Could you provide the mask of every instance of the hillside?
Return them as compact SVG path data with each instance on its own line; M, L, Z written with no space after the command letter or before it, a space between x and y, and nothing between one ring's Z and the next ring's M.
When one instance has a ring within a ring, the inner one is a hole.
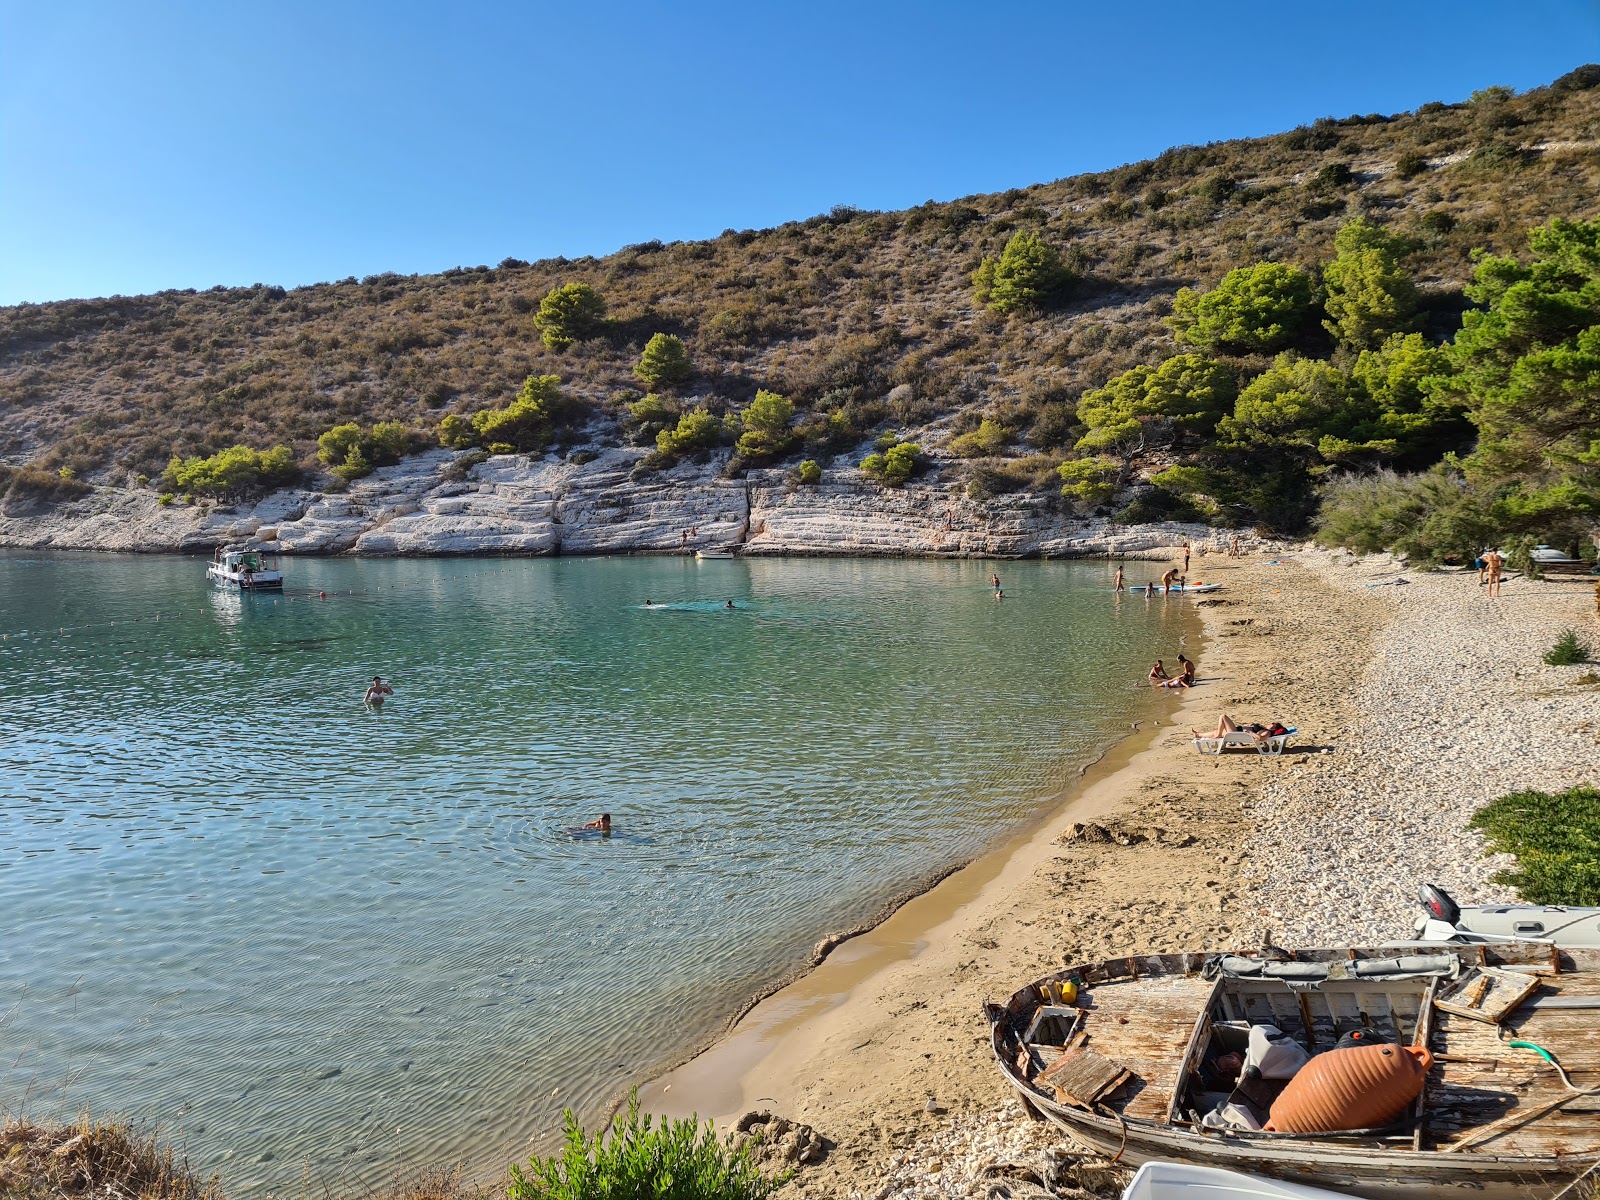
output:
M696 371L673 404L733 413L765 387L793 400L799 427L836 412L857 448L883 429L907 429L935 454L988 415L1008 436L969 466L989 490L1060 490L1054 469L1081 434L1076 401L1131 366L1162 362L1180 349L1163 321L1180 286L1212 287L1228 270L1266 259L1316 270L1332 257L1335 233L1359 216L1406 238L1425 333L1442 340L1457 327L1476 247L1511 256L1524 253L1528 229L1549 219L1600 216L1600 69L1586 68L1517 97L1491 91L1463 104L1428 104L1412 114L1327 119L1275 137L1172 149L1153 160L1022 189L884 214L844 209L765 231L728 231L713 241L633 245L607 257L462 268L431 276L382 275L286 290L268 285L18 306L0 310L0 462L122 485L160 474L170 458L287 441L303 465L315 468L316 437L338 422L400 420L431 441L441 417L507 404L528 375L558 375L568 396L584 403L582 441L604 447L629 441L626 405L646 390L631 373L647 340L658 331L683 337ZM971 273L1021 230L1056 246L1077 281L1059 302L1034 315L1001 316L974 303ZM607 301L610 319L601 335L556 353L540 343L533 312L554 286L588 283ZM1313 330L1299 348L1325 356L1333 344ZM779 463L815 452L798 443Z

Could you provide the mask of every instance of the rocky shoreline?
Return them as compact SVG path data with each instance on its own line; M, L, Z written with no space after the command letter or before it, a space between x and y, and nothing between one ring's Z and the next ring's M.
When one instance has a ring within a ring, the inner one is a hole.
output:
M1220 552L1234 536L1200 524L1168 523L1125 526L1075 516L1053 497L1026 492L975 499L935 470L901 488L884 488L853 468L831 469L820 485L799 485L782 470L751 470L741 479L724 478L722 456L636 477L642 450L611 448L584 459L506 455L479 462L448 450L429 451L358 480L341 493L285 488L248 505L162 503L151 489L98 486L82 497L53 503L11 500L0 514L0 547L130 552L208 553L219 544L298 555L597 555L734 549L745 555L1045 558L1146 556L1188 542Z

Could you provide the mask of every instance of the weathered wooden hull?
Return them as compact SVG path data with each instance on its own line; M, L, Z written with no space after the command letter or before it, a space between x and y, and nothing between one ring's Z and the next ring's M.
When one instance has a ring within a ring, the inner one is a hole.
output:
M1184 1162L1275 1178L1376 1200L1432 1200L1442 1195L1469 1195L1476 1200L1535 1200L1553 1195L1595 1160L1470 1157L1387 1149L1367 1149L1295 1139L1282 1147L1265 1142L1212 1135L1201 1136L1175 1129L1109 1120L1052 1103L1037 1094L1013 1085L1026 1104L1087 1146L1133 1167L1154 1159Z
M1414 1121L1412 1130L1302 1136L1201 1129L1190 1120L1177 1120L1182 1078L1205 1023L1198 1023L1186 1051L1183 1018L1206 993L1206 954L1145 955L1073 966L1046 978L1051 982L1080 978L1103 1033L1090 1041L1138 1072L1143 1090L1113 1104L1078 1107L1058 1101L1020 1066L1020 1027L1039 1005L1040 980L1021 989L1002 1005L986 1005L997 1066L1028 1109L1059 1126L1077 1141L1133 1167L1157 1158L1264 1176L1378 1200L1413 1200L1459 1193L1489 1200L1549 1198L1600 1160L1600 1097L1592 1095L1568 1105L1568 1115L1533 1120L1548 1097L1562 1095L1551 1068L1515 1063L1515 1078L1502 1064L1475 1066L1505 1055L1492 1024L1463 1020L1441 1029L1433 1019L1431 987L1421 1001L1405 995L1404 974L1363 979L1364 969L1424 950L1423 946L1303 951L1286 969L1329 963L1348 976L1322 985L1317 1008L1300 992L1287 992L1262 1009L1263 988L1255 981L1242 982L1226 1001L1229 1016L1269 1019L1287 1029L1298 1013L1326 1048L1334 995L1355 990L1363 1008L1387 1013L1400 1043L1442 1041L1444 1050L1458 1056L1445 1070L1462 1072L1457 1094L1430 1094L1434 1104L1457 1103L1449 1112L1429 1113L1435 1147L1423 1150L1423 1126ZM1454 955L1463 967L1514 960L1549 984L1566 983L1584 1007L1600 992L1600 951L1513 943L1502 947L1427 946L1428 953ZM1600 1050L1600 1024L1588 1011L1535 1004L1522 1017L1524 1029L1559 1032L1568 1069L1580 1075L1578 1086L1591 1088ZM1497 1134L1502 1144L1484 1145L1503 1114L1527 1107L1531 1118L1522 1132ZM1512 1106L1470 1118L1460 1104L1496 1092ZM1219 979L1212 1000L1224 992Z

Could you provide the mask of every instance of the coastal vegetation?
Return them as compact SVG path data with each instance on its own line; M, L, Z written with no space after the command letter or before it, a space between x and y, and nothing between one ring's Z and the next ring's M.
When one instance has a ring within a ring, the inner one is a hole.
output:
M1581 382L1598 352L1596 224L1600 209L1600 68L1587 66L1522 95L1490 87L1463 104L1430 103L1409 114L1332 117L1278 136L1181 148L1110 171L884 214L842 207L768 230L730 230L707 242L633 244L608 257L504 262L420 277L383 274L287 290L266 286L18 306L0 311L0 461L38 473L133 485L167 465L287 444L299 469L353 479L373 467L378 429L468 452L585 454L624 443L655 448L637 468L646 474L686 455L727 455L726 468L858 465L888 485L928 468L972 496L1033 490L1082 513L1128 521L1178 517L1297 536L1315 525L1324 541L1442 560L1515 536L1571 546L1595 526L1600 415ZM158 486L180 494L221 495L170 477Z
M768 1176L756 1165L749 1143L735 1149L716 1137L709 1122L702 1128L696 1119L666 1120L653 1128L651 1116L641 1116L636 1092L631 1095L626 1111L613 1119L609 1134L586 1135L570 1108L565 1111L565 1143L561 1154L532 1158L526 1170L512 1164L508 1200L765 1200L789 1179L787 1175Z
M139 1200L221 1200L222 1192L217 1177L200 1178L169 1144L155 1133L140 1133L124 1120L93 1120L86 1114L69 1123L42 1123L6 1115L0 1118L0 1194L8 1200L68 1200L79 1197L135 1197Z
M1512 887L1527 900L1540 904L1590 906L1600 905L1600 790L1582 785L1557 793L1528 790L1507 795L1482 808L1472 819L1471 826L1484 834L1490 850L1513 855L1517 861L1513 867L1493 875L1493 882Z
M290 447L281 443L268 451L259 451L243 445L236 445L208 456L172 457L161 480L176 492L234 502L260 492L295 482L300 476L301 470Z

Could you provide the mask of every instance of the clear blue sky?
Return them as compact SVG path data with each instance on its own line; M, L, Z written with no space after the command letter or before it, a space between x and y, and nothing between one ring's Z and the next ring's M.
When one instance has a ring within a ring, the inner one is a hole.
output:
M1600 56L1600 0L1296 3L877 3L873 0L715 3L504 3L307 0L0 0L0 303L264 282L289 286L389 270L411 273L518 258L607 253L628 242L697 238L814 215L838 203L885 210L1038 182L1145 158L1171 145L1277 132L1325 115L1401 111L1498 83L1525 90Z

